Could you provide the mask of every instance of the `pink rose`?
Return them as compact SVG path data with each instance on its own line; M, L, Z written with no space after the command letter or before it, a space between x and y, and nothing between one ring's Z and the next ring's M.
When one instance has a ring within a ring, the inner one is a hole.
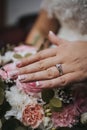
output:
M7 64L3 67L6 72L7 72L8 78L11 78L10 74L12 70L13 71L16 70L16 65L13 63L9 63L11 64Z
M25 51L31 53L36 52L36 48L35 48L31 46L25 45L21 45L14 48L15 53L16 52L21 52Z
M41 92L42 89L38 87L36 82L26 83L21 83L18 79L16 83L17 87L18 89L19 87L19 89L24 91L25 93L29 94L30 92L35 93Z
M56 128L59 127L73 127L71 126L75 124L79 121L75 118L78 116L79 116L79 114L75 106L71 105L69 106L64 108L63 111L59 112L53 112L52 115L52 120L54 124L54 125Z
M24 110L22 116L22 122L25 124L23 125L30 126L33 128L36 128L41 124L44 114L42 106L41 106L38 104L30 104L32 105L27 105Z
M11 64L7 64L3 67L5 71L10 72L16 69L16 65L13 63L9 63Z
M3 67L4 70L0 70L0 75L2 79L7 80L5 79L10 78L10 72L16 69L16 67L14 63L9 63L11 64L7 64L4 66Z
M6 80L8 76L6 72L0 69L0 78L4 80Z

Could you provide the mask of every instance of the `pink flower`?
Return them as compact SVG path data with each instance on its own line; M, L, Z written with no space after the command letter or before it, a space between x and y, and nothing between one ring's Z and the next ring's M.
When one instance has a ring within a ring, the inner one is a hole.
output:
M22 116L22 122L25 124L23 125L30 126L33 128L37 128L41 123L43 119L44 114L42 106L41 106L38 104L30 104L32 105L27 105L24 110Z
M9 63L11 64L7 64L3 67L5 71L10 72L16 69L16 65L13 63Z
M77 108L77 110L81 113L87 112L87 85L85 84L81 84L78 86L77 84L77 88L76 86L74 93L75 100L75 104Z
M10 74L12 70L13 71L16 70L16 65L13 63L9 63L11 64L7 64L3 67L6 72L7 72L8 78L11 78Z
M79 121L75 118L80 115L79 114L77 111L76 107L72 105L70 106L66 107L62 110L64 111L58 112L53 112L52 115L52 120L54 124L54 125L56 128L59 127L73 127L71 126L75 124Z
M16 69L16 67L14 63L9 63L11 64L7 64L4 66L3 67L4 70L0 70L0 75L2 79L7 80L5 79L10 78L10 72Z
M1 70L0 68L0 77L5 80L8 78L10 78L10 72L16 69L16 68L15 64L11 63L9 64L7 64L4 66L3 67L4 70Z
M25 51L30 53L35 52L36 52L36 48L35 48L31 46L25 45L21 45L14 48L15 53L16 52L21 52Z
M37 83L36 82L26 83L21 83L18 79L16 83L18 89L19 87L19 89L24 91L25 93L29 94L30 92L35 93L41 92L42 89L38 87L37 88Z
M0 78L4 80L8 78L6 77L8 77L6 72L0 69Z

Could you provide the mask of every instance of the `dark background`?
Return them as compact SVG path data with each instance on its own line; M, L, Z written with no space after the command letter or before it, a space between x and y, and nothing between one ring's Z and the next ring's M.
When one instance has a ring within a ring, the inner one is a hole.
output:
M0 48L1 48L3 44L8 43L12 44L22 42L20 41L25 41L25 39L27 35L28 31L29 32L33 25L36 19L40 8L40 4L42 0L31 0L33 1L29 0L0 0L0 41L4 41L2 42L0 42Z

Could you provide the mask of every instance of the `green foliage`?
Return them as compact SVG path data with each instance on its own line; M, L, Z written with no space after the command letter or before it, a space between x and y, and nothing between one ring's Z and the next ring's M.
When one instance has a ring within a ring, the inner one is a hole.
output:
M61 127L56 130L72 130L72 128L66 127Z
M1 106L4 100L4 91L0 86L0 104Z
M54 91L51 89L43 89L41 95L44 102L49 103L49 102L54 96Z
M3 55L4 55L5 52L10 50L11 52L13 50L14 46L14 45L7 44L5 45L1 48L0 49L0 54Z
M0 79L0 88L5 89L5 85L3 80Z
M26 53L24 57L26 57L26 58L32 55L31 53L27 53L27 55Z
M13 57L17 59L19 59L24 58L19 54L14 54Z
M60 111L62 108L62 101L61 101L57 98L53 98L51 99L49 104L52 110L55 111Z
M0 105L2 105L4 100L5 93L4 92L5 86L4 82L0 79Z
M29 53L25 54L25 56L23 56L19 54L15 53L17 54L15 54L12 56L16 59L20 59L19 60L25 57L26 58L32 55L33 54Z

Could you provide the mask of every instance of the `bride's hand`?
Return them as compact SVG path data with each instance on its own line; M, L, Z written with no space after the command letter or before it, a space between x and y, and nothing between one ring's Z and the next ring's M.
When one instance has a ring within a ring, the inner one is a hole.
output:
M19 69L15 72L12 73L12 76L18 75L19 80L22 82L28 82L35 81L39 81L39 87L44 88L50 88L55 87L64 86L70 83L75 82L79 82L87 78L87 43L85 42L78 41L72 42L61 39L60 39L51 32L49 34L49 39L52 43L58 45L56 46L58 47L54 48L47 49L37 53L36 55L32 55L32 56L26 59L24 59L18 63L17 62L17 67L19 67ZM62 75L60 75L61 68L58 72L56 65L57 64L61 64L62 68Z

